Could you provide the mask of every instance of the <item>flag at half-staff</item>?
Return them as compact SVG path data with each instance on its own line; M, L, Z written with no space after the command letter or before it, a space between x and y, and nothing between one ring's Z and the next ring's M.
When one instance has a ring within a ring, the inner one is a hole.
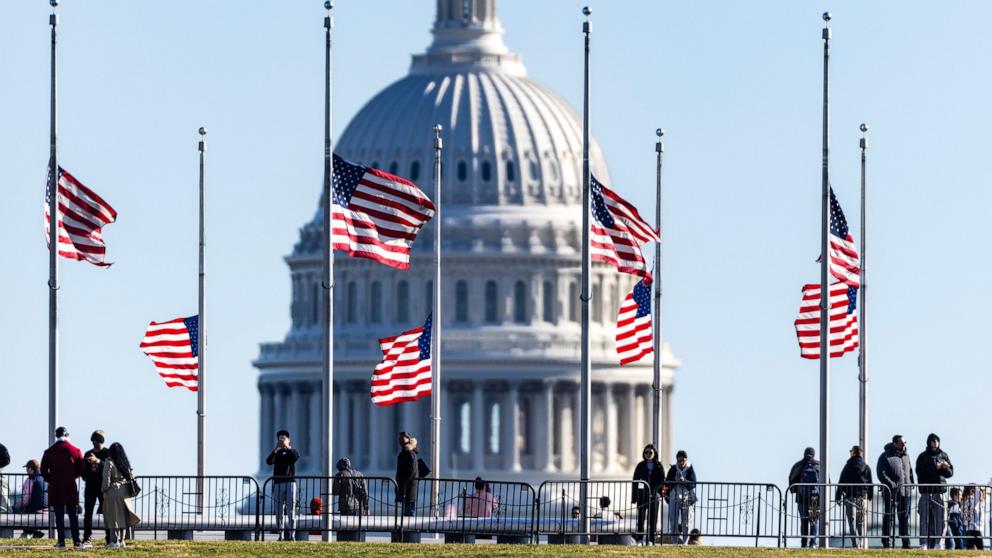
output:
M834 358L855 350L858 346L858 326L856 308L858 290L841 282L830 285L829 296L829 357ZM801 355L805 359L820 359L820 284L806 284L802 290L803 294L798 317L794 322Z
M152 360L158 372L168 387L185 387L191 391L198 391L199 348L198 344L199 316L193 316L162 322L150 322L140 346L141 350Z
M392 174L346 161L338 155L333 156L332 228L331 235L333 249L346 251L352 256L368 258L398 269L408 269L410 249L420 228L434 216L435 205L413 182Z
M431 394L431 383L432 379L431 356L432 315L428 315L426 322L423 326L404 332L397 336L380 339L380 346L383 353L383 359L376 367L371 380L371 398L373 403L380 406L386 406L398 403L412 401Z
M644 243L660 241L659 233L640 216L636 208L614 192L600 183L595 177L591 177L591 211L594 218L591 223L591 234L589 250L591 259L614 265L619 271L647 278L651 277L640 248Z
M106 247L102 233L102 227L116 221L117 213L108 203L59 166L57 185L57 220L58 254L69 259L89 262L97 266L106 267L112 264L105 261ZM44 214L46 238L50 247L50 223L51 181L47 181Z
M850 233L846 218L831 187L830 192L830 202L829 271L833 277L851 287L860 288L860 267L858 251L853 237Z
M627 294L618 312L616 336L616 348L620 365L630 364L653 352L653 341L651 307L651 280L646 278L637 282L631 292Z

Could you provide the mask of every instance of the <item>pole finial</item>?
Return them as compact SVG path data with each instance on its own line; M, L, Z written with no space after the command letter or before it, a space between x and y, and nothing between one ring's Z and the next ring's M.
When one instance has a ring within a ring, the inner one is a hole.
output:
M334 4L331 0L328 0L323 3L325 9L329 11L333 8Z
M662 137L663 137L665 133L664 129L660 128L657 128L655 132L657 137L661 138Z
M866 123L861 123L859 127L859 128L862 133L866 133L868 130L869 129Z
M591 14L592 13L590 8L588 6L584 6L586 7L583 7L582 12L584 16L589 17Z
M825 22L829 23L831 21L832 17L830 13L831 12L825 12L822 14L822 18Z
M207 130L206 128L201 126L198 130L198 134L201 136L205 136L207 134Z
M436 134L440 134L440 133L443 129L442 125L438 123L434 125L433 130L435 133Z
M52 8L54 8L58 7L59 3L59 1L57 0L49 0L49 3Z

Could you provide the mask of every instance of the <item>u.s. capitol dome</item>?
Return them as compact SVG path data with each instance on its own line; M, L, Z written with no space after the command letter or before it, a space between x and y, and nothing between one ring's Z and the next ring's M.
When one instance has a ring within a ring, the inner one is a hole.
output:
M433 125L443 125L442 221L442 423L440 471L444 477L486 477L533 482L578 476L580 319L579 314L582 124L574 109L550 88L528 77L520 56L506 48L493 0L438 0L432 43L425 54L415 55L408 75L373 97L350 122L334 149L345 158L407 177L432 196ZM430 445L430 399L378 408L370 403L370 376L381 355L376 340L422 324L431 309L433 225L429 224L417 237L408 271L396 270L370 260L339 256L335 259L334 398L334 459L346 456L366 474L388 474L395 468L395 433L404 429L417 435L425 459ZM302 455L297 474L320 474L321 329L319 319L322 225L319 211L302 229L288 262L292 282L291 329L282 342L263 343L258 357L260 405L260 472L278 429L289 429ZM593 373L592 473L599 478L627 475L651 436L651 360L620 368L614 348L615 313L637 278L594 263L591 279L591 328ZM669 411L676 359L665 350L662 458L671 460ZM591 147L591 172L609 184L606 160L594 140Z

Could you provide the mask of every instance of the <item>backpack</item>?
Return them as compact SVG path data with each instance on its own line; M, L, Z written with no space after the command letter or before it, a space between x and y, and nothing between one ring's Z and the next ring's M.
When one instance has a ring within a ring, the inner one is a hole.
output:
M815 468L812 463L805 463L800 471L799 483L803 485L815 485L813 486L803 486L799 487L798 495L800 498L807 499L812 496L819 494L819 486L815 486L819 481L819 476Z

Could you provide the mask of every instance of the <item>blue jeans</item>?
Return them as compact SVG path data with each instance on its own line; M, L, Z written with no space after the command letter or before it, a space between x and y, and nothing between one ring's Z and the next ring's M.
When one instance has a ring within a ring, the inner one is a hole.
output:
M898 533L902 540L902 544L903 548L910 548L910 540L908 536L909 518L911 503L911 497L897 494L890 499L886 498L884 501L884 513L882 529L883 537L883 545L895 547L895 536L894 529L897 518L898 520Z
M71 532L74 544L78 546L80 543L78 517L75 504L72 506L54 506L53 511L55 514L55 518L57 533L57 539L59 543L65 544L65 520L64 515L68 513Z
M817 545L816 538L818 537L819 519L819 495L811 495L805 498L800 498L798 502L798 507L800 515L800 521L801 547L813 547Z
M272 496L275 507L276 523L281 536L285 540L293 540L295 529L295 519L297 500L296 482L277 482L272 485Z
M965 532L963 518L961 514L951 513L948 517L948 526L950 533L945 542L945 549L965 549Z

